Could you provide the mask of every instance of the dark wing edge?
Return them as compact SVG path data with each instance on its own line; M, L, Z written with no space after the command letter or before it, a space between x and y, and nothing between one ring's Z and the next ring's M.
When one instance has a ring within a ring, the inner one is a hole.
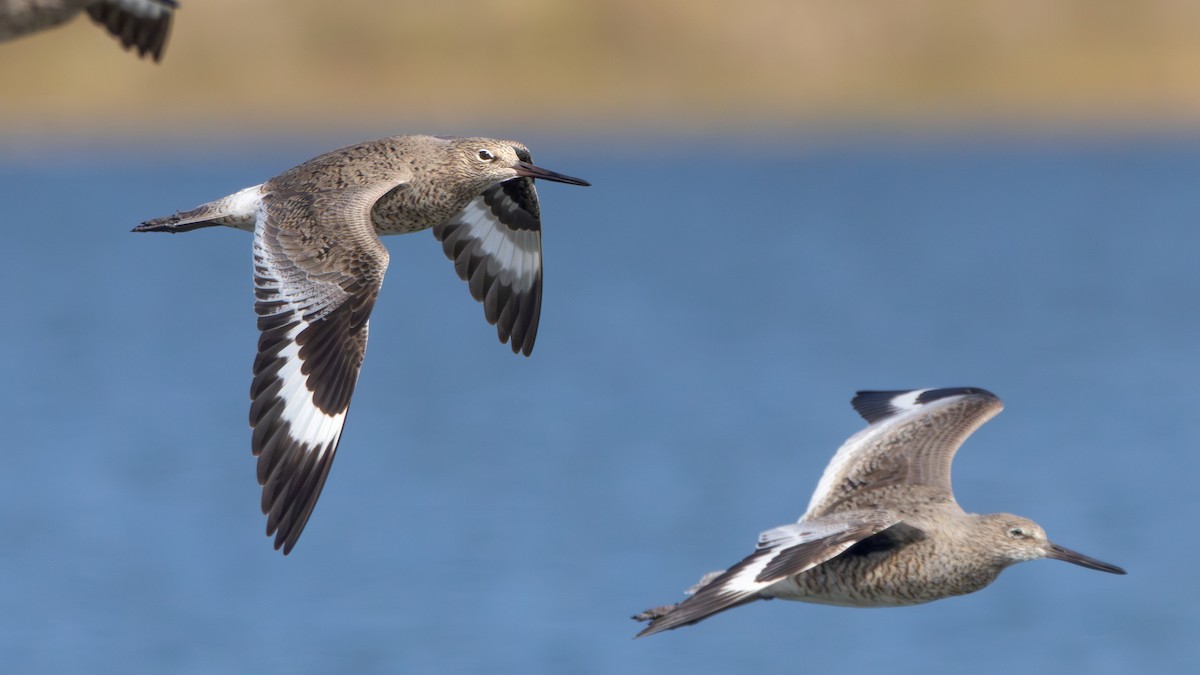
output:
M276 537L274 546L288 555L300 536L319 497L334 458L366 348L370 317L387 265L387 254L382 245L348 249L347 238L329 238L317 249L334 250L345 260L353 260L352 269L340 269L337 264L322 266L329 258L311 255L312 242L301 243L296 229L280 225L293 221L312 221L322 210L314 205L315 195L299 193L269 205L266 222L259 222L254 236L256 305L260 335L251 388L252 452L258 457L257 476L262 487L262 509L267 518L267 535Z
M757 550L733 567L704 583L688 598L678 604L653 608L634 616L635 620L651 622L635 637L642 637L663 631L694 624L713 615L769 596L760 595L761 591L780 581L813 568L839 555L860 541L890 527L899 521L891 513L882 513L850 516L845 514L824 521L802 522L783 526L761 533Z
M156 63L160 61L170 30L174 9L178 5L172 0L162 0L144 3L145 8L131 8L127 2L108 1L88 4L87 11L92 20L105 27L107 31L119 40L126 50L136 47L139 57L145 57L148 53Z
M1000 399L988 390L975 387L950 387L944 388L905 390L870 390L858 391L851 402L855 410L869 423L873 424L917 408L917 406L956 396L971 396L987 399Z
M532 178L516 178L488 188L475 198L458 214L448 222L434 227L433 232L448 258L454 262L457 275L468 284L472 297L483 304L486 321L496 326L499 341L511 344L512 352L529 356L533 349L538 329L542 302L542 266L540 212Z

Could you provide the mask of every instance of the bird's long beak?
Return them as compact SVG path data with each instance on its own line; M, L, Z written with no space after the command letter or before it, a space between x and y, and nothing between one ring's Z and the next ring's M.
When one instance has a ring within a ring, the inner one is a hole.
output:
M516 163L513 167L518 176L528 177L532 178L581 186L590 186L590 182L538 167L530 163L521 161Z
M1126 571L1119 567L1098 560L1050 542L1047 548L1047 557L1058 560L1064 561L1088 568L1105 572L1124 575Z

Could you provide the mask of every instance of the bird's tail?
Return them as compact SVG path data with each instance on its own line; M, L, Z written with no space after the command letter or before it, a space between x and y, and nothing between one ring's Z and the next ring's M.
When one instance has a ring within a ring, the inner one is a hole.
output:
M765 590L783 580L805 572L841 554L856 543L899 524L899 517L893 511L850 511L776 527L761 533L755 552L727 571L709 574L689 591L690 597L678 604L650 609L633 618L651 622L637 637L695 623L714 614L760 599L771 599L771 595L761 595ZM901 524L906 536L924 536L915 528Z
M178 212L172 215L148 220L133 229L134 232L158 232L179 233L212 226L224 226L253 231L261 195L261 185L247 188L227 197L204 204L187 211Z

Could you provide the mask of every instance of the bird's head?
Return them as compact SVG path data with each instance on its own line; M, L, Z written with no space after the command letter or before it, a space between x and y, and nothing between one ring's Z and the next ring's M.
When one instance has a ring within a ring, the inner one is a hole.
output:
M1115 574L1126 574L1124 569L1095 559L1049 541L1043 528L1031 520L1010 514L995 514L985 517L990 538L995 544L994 549L1001 563L1005 565L1026 561L1047 558L1068 562L1087 568Z
M455 138L450 140L456 162L467 175L478 178L483 188L518 177L525 177L582 186L590 186L589 182L535 166L532 162L529 151L523 144L513 141L499 140L484 138Z

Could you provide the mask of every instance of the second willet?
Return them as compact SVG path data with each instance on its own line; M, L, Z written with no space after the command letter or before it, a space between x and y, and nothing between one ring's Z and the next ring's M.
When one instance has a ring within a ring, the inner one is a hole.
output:
M251 391L250 421L268 533L286 555L296 543L318 499L338 444L367 343L368 321L390 259L378 235L409 233L431 228L475 298L483 303L486 319L496 326L500 340L510 342L514 353L531 354L537 332L542 294L540 211L533 178L585 186L587 182L534 166L527 148L521 143L483 138L445 138L429 136L396 136L354 145L321 155L263 183L188 211L145 222L133 231L174 233L220 225L253 232L255 303L260 335Z
M654 608L633 617L650 623L637 637L692 624L719 612L756 600L776 598L855 607L909 606L979 590L991 583L1003 569L1017 562L1051 558L1118 575L1126 571L1050 542L1041 527L1029 519L1007 514L966 514L951 493L950 468L955 451L972 432L1004 408L999 398L979 388L944 388L906 391L859 391L851 403L870 425L846 441L830 461L800 521L762 532L755 552L730 569L708 574L689 591L690 597L677 604Z

